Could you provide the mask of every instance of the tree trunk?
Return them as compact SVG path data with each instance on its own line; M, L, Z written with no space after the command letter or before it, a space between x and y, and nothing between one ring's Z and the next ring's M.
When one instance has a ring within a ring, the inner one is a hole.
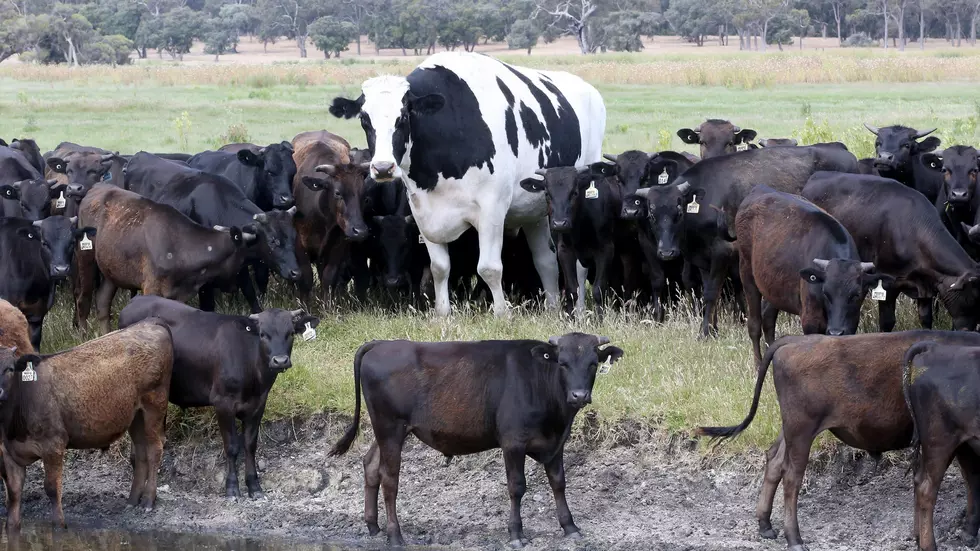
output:
M144 45L139 51L139 56L142 60L147 58L147 47Z
M329 51L324 51L323 54L324 52L325 59L330 59L330 55Z
M764 54L767 50L767 31L769 20L765 20L763 24L762 33L762 51Z
M301 58L307 58L307 49L306 45L307 35L305 34L297 34L296 39L297 46L299 49Z
M803 33L801 30L801 34L799 40L799 50L802 51L803 49Z
M215 54L214 61L216 64L219 60L219 54Z
M738 30L739 42L739 50L741 51L746 49L745 44L744 31L740 29Z
M531 54L532 46L529 46L527 49L527 55L530 56Z
M839 41L839 45L843 46L844 40L841 33L841 22L842 18L841 9L837 3L833 4L833 8L835 19L837 32L837 36Z
M962 43L962 24L960 15L957 12L956 17L956 47L961 47Z
M924 10L921 2L920 1L919 10L919 28L920 32L919 36L920 46L920 51L925 49L926 36L925 38L925 23Z
M402 45L402 50L403 56L407 56L407 52L405 47L403 46Z
M827 28L828 26L825 21L823 24L822 22L821 34L822 32L822 38L825 39L827 38Z
M977 43L977 21L980 10L980 3L978 3L973 12L971 19L970 40L970 44L975 47Z
M586 25L579 25L576 31L577 39L580 50L583 55L588 54L591 52L589 41L589 37L587 35L587 29Z
M888 47L887 43L888 37L888 19L887 0L882 0L881 4L883 11L883 46L887 51Z
M358 31L356 41L357 55L361 57L361 34L359 30Z
M900 51L905 51L906 43L904 29L904 24L905 6L903 3L900 7L898 22L898 38Z

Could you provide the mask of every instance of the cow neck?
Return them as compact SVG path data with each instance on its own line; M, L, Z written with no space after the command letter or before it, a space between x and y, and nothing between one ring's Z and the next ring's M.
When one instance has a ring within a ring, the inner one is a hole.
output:
M39 382L23 383L20 379L20 374L15 372L11 376L13 380L10 387L9 398L0 405L0 428L3 440L17 440L26 438L28 430L27 407L27 398L24 394L34 392L27 389L27 384L37 385Z

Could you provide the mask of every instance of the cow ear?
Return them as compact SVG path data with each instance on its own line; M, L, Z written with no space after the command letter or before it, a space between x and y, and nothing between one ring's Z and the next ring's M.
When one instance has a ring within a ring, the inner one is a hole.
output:
M700 140L698 133L693 130L688 128L677 130L677 134L681 139L684 143L691 144L698 144Z
M96 228L90 227L86 227L84 228L76 229L73 236L77 239L82 239L87 235L90 239L95 237L97 232Z
M312 328L318 327L320 320L318 317L308 314L304 313L293 318L294 329L294 333L299 334L303 333L306 329L307 323Z
M49 168L53 171L57 173L64 174L66 173L66 162L62 158L58 157L50 157L46 162Z
M49 187L49 197L52 199L56 199L63 193L67 191L67 183L59 183Z
M8 143L4 140L1 137L0 140L0 146L5 147L9 147Z
M431 115L441 110L445 104L445 98L442 94L433 93L421 97L413 98L410 103L411 111L417 114L424 115Z
M29 354L20 357L15 361L14 371L19 373L25 371L30 363L32 369L37 367L42 361L42 359L39 355Z
M261 168L264 164L263 159L248 149L243 149L237 152L238 161L247 166L257 167Z
M2 185L0 188L0 195L3 199L12 200L19 200L19 191L11 185Z
M234 322L236 327L241 331L252 334L258 336L259 332L253 320L249 318L238 318L234 320Z
M18 228L16 232L17 235L26 239L35 240L39 240L38 229L34 226L26 227Z
M363 93L357 100L352 100L342 97L335 97L328 110L333 116L340 118L349 119L357 116L360 112L365 100Z
M532 348L531 351L532 358L537 361L547 363L557 363L558 352L557 347L551 344L542 343Z
M943 169L943 158L939 155L932 153L926 153L921 156L922 161L925 166L933 170L939 171Z
M544 191L544 180L536 178L525 178L520 183L521 187L526 191L532 193L539 193Z
M743 129L735 135L735 143L746 143L750 142L756 138L757 134L756 130L748 129Z
M315 178L308 176L304 176L302 179L302 183L308 188L313 191L322 191L330 186L327 180L320 178Z
M282 141L280 145L291 153L295 152L291 143L287 141Z
M604 176L608 177L617 175L617 165L613 163L601 162L597 162L590 165L590 170L592 175L597 177L600 176Z
M800 274L801 278L811 283L823 283L825 279L825 275L823 271L811 267L800 270Z
M884 289L889 290L896 279L891 275L876 273L866 274L863 277L864 281L863 282L866 287L875 286L880 281Z
M609 345L597 351L597 353L600 364L608 362L610 364L614 363L623 357L624 351L618 347Z
M925 152L929 152L933 151L939 147L941 143L940 138L934 136L930 136L919 142L917 148L920 153Z

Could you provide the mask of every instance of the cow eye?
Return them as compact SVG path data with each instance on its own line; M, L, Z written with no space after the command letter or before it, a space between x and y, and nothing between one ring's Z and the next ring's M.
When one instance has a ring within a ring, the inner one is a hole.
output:
M902 147L904 149L908 149L910 148L910 144L903 144Z
M640 205L640 199L639 201L638 199L634 201L635 205Z

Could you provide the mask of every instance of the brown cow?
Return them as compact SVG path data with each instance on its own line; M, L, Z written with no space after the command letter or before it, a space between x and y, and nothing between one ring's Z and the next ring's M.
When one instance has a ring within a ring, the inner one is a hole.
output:
M350 159L350 146L344 139L326 131L316 131L298 134L293 140L294 158L297 169L293 184L293 192L299 212L295 222L299 239L297 254L302 274L299 290L306 301L313 285L312 265L316 265L325 299L336 282L337 274L349 255L349 241L363 241L369 234L361 210L369 164L353 165Z
M35 352L31 343L28 322L22 311L4 299L0 299L0 347L16 349L16 357Z
M52 503L54 524L65 527L62 505L62 474L65 450L70 449L105 449L128 430L134 446L135 462L129 505L153 508L156 499L157 479L165 437L165 422L173 357L172 339L168 328L156 319L106 335L67 351L42 358L32 354L16 358L10 349L0 349L0 369L3 375L0 390L0 407L7 486L7 528L15 534L21 527L21 499L27 466L42 459L45 475L44 488Z
M172 207L151 201L135 193L100 183L87 193L80 210L81 226L95 228L97 232L94 248L96 263L104 277L97 295L98 317L103 331L108 332L111 303L118 288L136 290L184 302L196 295L203 285L212 281L230 278L238 273L246 257L245 244L255 242L255 235L236 228L206 228L195 223Z
M980 342L980 333L917 330L911 331L834 337L821 335L788 336L778 339L767 351L759 366L754 395L749 413L740 425L725 427L699 427L698 435L724 439L737 436L750 425L756 414L767 370L772 362L774 383L782 419L782 430L778 439L768 450L763 483L756 511L760 534L763 538L774 539L777 535L771 524L772 504L780 481L784 491L784 527L786 540L791 551L805 550L800 534L797 513L798 498L813 441L826 429L847 445L874 454L907 448L912 438L913 422L903 397L902 364L905 353L913 344L924 341L978 346ZM968 511L980 505L980 484L972 484L975 494L968 495Z
M703 160L733 153L750 148L757 148L757 146L750 143L758 133L754 130L741 128L726 120L716 119L709 119L694 129L687 128L678 130L677 135L687 144L698 144L700 148L700 155Z

